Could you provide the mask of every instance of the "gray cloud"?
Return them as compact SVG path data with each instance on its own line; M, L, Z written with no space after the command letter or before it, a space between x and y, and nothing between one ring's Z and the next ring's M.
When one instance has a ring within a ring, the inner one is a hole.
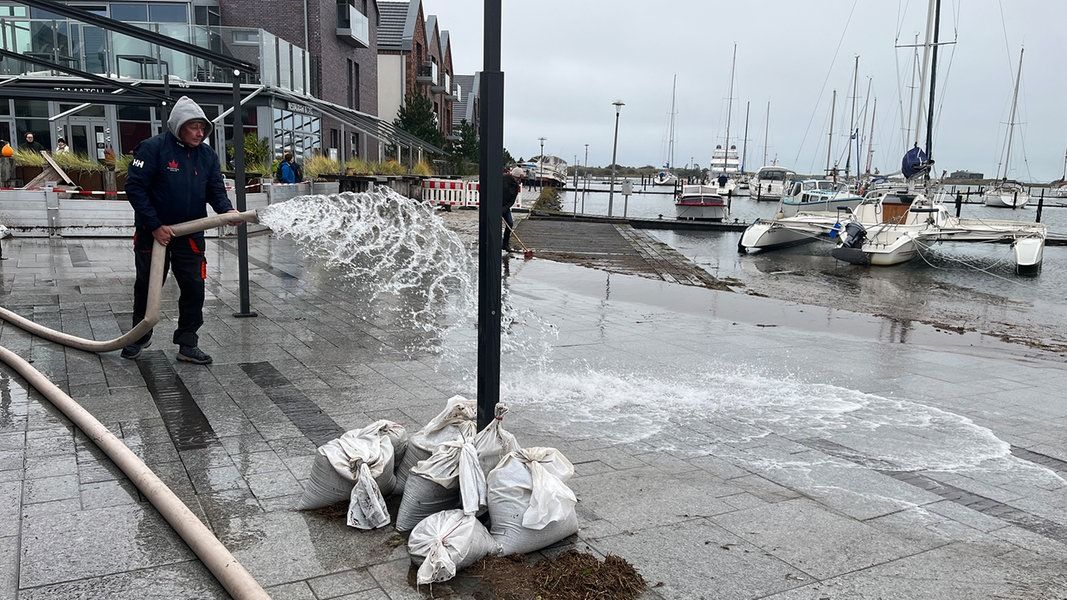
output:
M732 44L739 44L731 138L741 138L746 100L752 104L747 165L755 169L762 161L766 102L771 101L770 154L787 166L805 171L824 167L831 89L839 90L834 156L844 153L853 56L860 55L860 95L865 95L867 76L872 78L872 96L878 97L874 164L884 171L896 170L903 152L899 87L909 85L911 51L893 48L899 31L900 43L908 43L924 28L926 3L918 1L859 0L846 28L853 0L790 1L776 0L730 4L695 0L650 3L627 0L608 2L504 2L503 65L506 73L505 142L512 154L530 156L538 151L537 137L547 136L546 151L571 161L589 142L591 164L609 163L614 119L613 99L625 100L619 135L619 162L626 164L660 164L664 158L664 143L672 74L678 73L677 165L694 158L704 165L724 133ZM1061 25L1067 21L1067 3L1042 0L1004 1L1002 21L1000 0L943 1L941 38L960 42L942 49L934 155L942 169L977 169L992 177L1000 159L1011 94L1011 74L1021 44L1026 46L1016 144L1026 152L1014 152L1012 176L1042 181L1060 177L1067 138L1067 112L1062 109L1067 83L1060 73L1067 48ZM456 72L473 72L481 67L481 0L425 0L426 12L439 15L442 27L451 30Z

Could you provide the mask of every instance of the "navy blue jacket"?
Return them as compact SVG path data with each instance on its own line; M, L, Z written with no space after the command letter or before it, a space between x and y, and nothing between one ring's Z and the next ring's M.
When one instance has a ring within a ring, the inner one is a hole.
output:
M129 167L125 189L127 197L135 212L135 226L153 231L162 225L172 225L207 216L206 204L210 204L217 214L233 209L226 194L218 158L211 146L202 143L195 148L185 146L178 138L168 131L142 142L134 149L134 158Z

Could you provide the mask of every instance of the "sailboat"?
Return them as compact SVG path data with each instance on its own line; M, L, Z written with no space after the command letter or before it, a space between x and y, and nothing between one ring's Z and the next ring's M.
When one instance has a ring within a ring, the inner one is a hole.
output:
M717 144L710 161L711 175L712 179L711 183L717 187L717 193L721 195L733 195L738 184L733 177L740 172L740 160L736 146L730 144L730 133L732 114L732 105L735 76L737 43L734 43L727 110L727 118L725 142L722 146Z
M678 181L678 177L670 171L673 161L675 137L676 97L676 87L677 75L674 75L674 79L672 85L672 95L670 116L668 149L667 158L664 169L658 172L653 179L653 185L660 186L676 186Z
M1035 274L1040 271L1047 230L1046 225L1006 220L964 219L952 216L943 202L945 194L935 195L931 188L930 173L934 163L929 154L932 144L932 129L934 106L934 85L938 50L937 0L929 0L928 18L920 82L919 105L913 148L906 153L902 161L902 173L913 188L921 177L923 189L912 197L908 194L885 193L869 194L858 207L833 215L825 213L798 213L795 217L757 221L745 231L739 243L739 251L764 250L813 239L836 241L832 254L835 258L852 264L884 266L901 264L921 255L924 250L942 242L1010 242L1018 274ZM926 150L918 146L924 124L926 128ZM924 108L928 75L930 80L929 106Z
M1003 175L998 168L997 184L983 194L983 200L986 206L1008 208L1022 208L1029 202L1029 195L1023 185L1007 178L1009 172L1018 95L1024 49L1020 48L1020 53L1018 70L1015 79L1013 97L1008 126L1008 132L1003 164Z
M1058 182L1053 182L1051 190L1051 197L1067 198L1067 152L1065 152L1063 174Z

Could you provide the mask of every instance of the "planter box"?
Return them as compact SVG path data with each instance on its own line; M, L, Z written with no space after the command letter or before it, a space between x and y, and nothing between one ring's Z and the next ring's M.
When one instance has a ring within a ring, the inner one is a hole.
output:
M15 174L15 179L19 181L21 185L24 185L42 173L43 169L41 167L27 166L16 166L14 170Z

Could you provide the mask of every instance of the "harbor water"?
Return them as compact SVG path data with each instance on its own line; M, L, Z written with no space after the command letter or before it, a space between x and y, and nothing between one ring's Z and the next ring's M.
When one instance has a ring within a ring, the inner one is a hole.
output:
M802 299L803 303L886 316L903 322L918 321L994 333L1010 338L1026 338L1040 346L1053 339L1067 339L1067 295L1067 246L1046 246L1042 271L1036 278L1015 275L1010 245L945 243L924 250L919 258L895 267L859 267L840 262L830 255L831 244L815 243L773 252L740 255L736 247L741 232L653 230L647 232L678 251L717 278L740 280L746 292L784 299ZM611 215L650 219L673 219L675 212L669 188L642 187L634 181L634 194L627 200L616 188ZM608 215L608 185L597 182L586 191L562 193L563 210L570 212L577 203L579 213L594 215ZM745 223L775 215L778 203L741 196L732 198L729 222ZM1021 210L990 208L980 204L962 204L961 217L1033 222L1037 214L1035 201ZM1067 210L1062 199L1047 200L1041 217L1052 236L1067 235Z

